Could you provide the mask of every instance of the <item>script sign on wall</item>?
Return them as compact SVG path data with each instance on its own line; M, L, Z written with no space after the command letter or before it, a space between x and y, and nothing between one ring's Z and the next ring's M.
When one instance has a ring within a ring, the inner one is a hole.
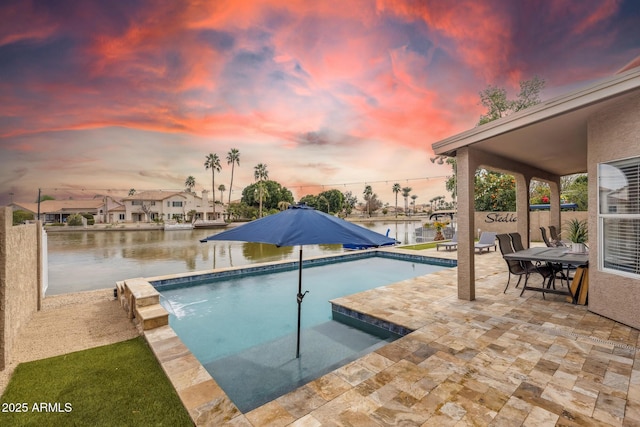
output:
M507 213L491 212L492 213L487 213L484 222L487 223L512 223L517 222L517 218L515 214L511 213Z

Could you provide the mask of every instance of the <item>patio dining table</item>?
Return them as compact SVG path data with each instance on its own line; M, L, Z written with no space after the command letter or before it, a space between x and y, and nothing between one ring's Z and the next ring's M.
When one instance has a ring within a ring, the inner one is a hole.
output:
M538 266L544 263L550 266L560 265L567 270L563 277L567 279L567 289L555 289L554 283L555 279L555 273L550 277L549 282L541 287L524 285L522 292L529 290L570 296L573 302L576 303L576 296L572 294L571 289L569 272L572 267L584 267L588 266L588 253L579 253L571 252L569 248L563 247L552 248L546 247L534 247L504 255L504 258L519 261L530 261Z

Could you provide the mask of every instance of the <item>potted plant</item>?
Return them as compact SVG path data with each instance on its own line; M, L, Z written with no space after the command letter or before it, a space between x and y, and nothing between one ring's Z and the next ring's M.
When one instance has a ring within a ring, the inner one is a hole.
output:
M444 240L445 239L442 233L442 229L448 225L448 223L446 222L442 222L436 221L432 224L436 230L436 234L434 238L434 241Z
M570 219L572 220L567 221L567 232L566 237L572 244L571 248L572 252L582 253L585 252L585 244L588 239L588 228L586 220Z

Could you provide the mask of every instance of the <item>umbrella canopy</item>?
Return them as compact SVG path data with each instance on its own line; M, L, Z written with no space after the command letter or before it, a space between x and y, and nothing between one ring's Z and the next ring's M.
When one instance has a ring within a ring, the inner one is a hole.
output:
M305 205L295 205L282 212L259 219L201 240L203 242L215 240L220 241L242 241L272 244L278 247L300 245L298 292L297 296L298 310L298 324L296 357L300 357L300 317L302 300L308 291L302 293L302 245L317 244L344 244L368 247L391 245L397 243L394 239L319 211Z
M316 210L305 205L295 205L279 213L262 218L206 238L200 241L217 240L222 240L256 242L272 244L279 247L284 246L319 244L351 244L363 246L382 246L396 243L395 239L390 238L344 220Z

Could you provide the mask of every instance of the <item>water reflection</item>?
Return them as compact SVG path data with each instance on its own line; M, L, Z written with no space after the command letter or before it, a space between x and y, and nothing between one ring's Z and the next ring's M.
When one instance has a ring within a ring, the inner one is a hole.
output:
M199 240L221 231L196 229L192 230L177 230L165 232L161 230L137 231L93 231L53 233L48 233L49 285L47 295L114 287L116 281L137 277L148 277L238 266L254 263L298 259L297 247L277 247L268 244L224 241L200 243ZM361 225L383 234L389 230L389 236L403 243L412 243L414 229L420 222L390 222L368 222ZM303 256L307 258L327 254L343 252L341 245L309 245L304 247Z
M277 247L271 244L255 243L244 243L242 244L244 258L248 260L264 262L265 260L272 261L286 259L293 253L293 247Z
M414 221L404 221L364 222L359 224L365 227L382 234L389 232L389 237L394 238L402 244L411 244L415 243L415 229L421 227L424 220L419 219Z

